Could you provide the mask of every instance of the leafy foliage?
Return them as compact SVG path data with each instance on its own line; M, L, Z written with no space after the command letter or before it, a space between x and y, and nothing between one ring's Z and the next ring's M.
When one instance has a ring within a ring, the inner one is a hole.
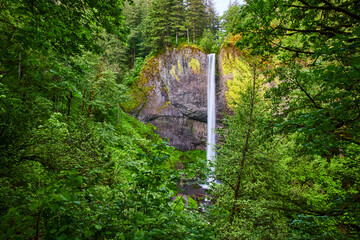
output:
M360 149L359 94L359 2L354 0L327 1L301 0L248 0L245 5L232 4L223 19L222 27L226 32L217 32L219 23L213 1L191 0L138 0L125 2L121 0L97 1L71 1L5 0L0 3L0 168L0 235L6 239L360 239L359 164ZM234 114L224 119L224 128L219 130L220 141L215 173L221 184L213 186L211 193L214 203L199 214L197 202L190 197L171 200L178 192L176 184L184 179L200 179L209 174L203 151L179 152L154 134L152 126L144 124L123 112L137 104L125 95L136 81L145 62L154 59L147 55L173 45L197 43L207 52L216 52L225 34L235 34L229 40L236 40L239 54L234 61L241 73L222 68L225 74L231 74L235 78L227 95Z
M187 42L190 46L190 38L192 43L199 43L203 36L204 31L209 29L215 35L219 27L219 21L214 6L213 1L195 0L186 1L180 0L153 0L151 1L137 0L134 6L130 6L125 9L125 14L129 20L129 25L133 31L129 34L132 54L132 60L134 64L136 57L144 57L152 52L159 52L165 47L181 44Z
M1 43L0 88L0 184L0 235L5 239L212 239L212 228L198 212L190 209L175 213L171 199L177 192L176 183L183 175L171 167L177 156L187 155L175 150L153 133L152 127L139 122L122 111L120 104L125 101L127 88L136 77L138 72L137 67L125 77L119 77L127 68L123 55L127 50L124 37L126 33L122 13L123 1L98 2L94 1L5 1L1 3L0 18ZM195 167L189 166L189 174L200 168L196 160L189 160ZM142 66L140 59L135 66Z
M242 39L236 44L240 49L249 51L254 55L261 55L263 60L270 63L266 74L269 85L274 86L268 90L267 97L271 102L272 113L266 122L270 123L274 134L282 137L286 153L279 159L287 173L287 183L280 194L282 203L269 208L285 210L290 221L289 239L358 239L359 220L357 214L359 203L358 180L355 173L359 167L358 118L358 86L359 72L357 66L359 51L358 31L359 27L358 5L356 1L261 1L253 0L242 6L236 4L227 12L225 28L229 31L242 34Z
M219 130L221 141L215 166L216 178L220 180L221 184L215 186L213 192L216 202L209 216L219 230L218 239L285 239L288 235L287 219L285 213L276 207L281 202L282 187L286 186L286 176L284 170L284 165L281 161L281 149L277 146L278 139L272 135L265 117L268 113L264 102L262 86L264 79L261 74L262 65L257 58L241 57L243 74L234 76L242 87L235 94L238 98L232 103L234 114L227 117L224 121L225 127Z

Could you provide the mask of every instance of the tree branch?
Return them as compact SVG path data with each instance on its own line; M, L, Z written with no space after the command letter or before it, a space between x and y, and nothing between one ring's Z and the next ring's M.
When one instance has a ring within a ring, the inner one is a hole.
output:
M276 43L272 42L270 42L274 45L283 49L293 52L297 53L301 53L311 55L315 54L313 53L315 52L306 51L300 50L302 49L297 49L288 47L282 46Z
M277 28L286 31L292 31L302 33L319 33L325 35L330 35L328 34L335 36L335 34L350 34L343 31L333 29L332 31L328 31L313 29L303 29L305 30L297 29L293 29L281 27L279 27Z
M328 6L312 6L310 5L306 2L302 0L299 1L305 5L306 6L294 5L285 5L283 6L298 8L307 9L326 10L332 10L334 11L343 13L359 21L360 21L360 16L357 15L348 11L345 9L332 5L329 1L325 0L323 0L321 1L327 5Z
M345 9L332 5L329 1L325 0L323 0L321 1L330 7L328 8L330 8L335 11L344 13L345 14L359 21L360 21L360 16L350 12Z
M286 7L291 7L305 9L309 9L324 10L333 10L329 7L315 6L305 5L307 6L293 5L283 5Z
M324 109L320 106L319 106L309 94L300 84L296 78L294 79L297 85L305 94L308 98L313 104L315 108L320 109Z
M217 178L221 181L223 181L230 187L231 187L233 191L235 191L235 187L230 184L226 179L222 178Z

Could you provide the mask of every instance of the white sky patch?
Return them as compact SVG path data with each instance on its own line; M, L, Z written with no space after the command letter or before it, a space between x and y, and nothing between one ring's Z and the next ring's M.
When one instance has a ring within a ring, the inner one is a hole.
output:
M230 1L230 0L218 0L214 0L215 6L217 11L220 17L221 16L222 16L225 11L228 10L229 5ZM241 0L238 0L238 3L242 3L245 1ZM235 0L231 0L231 1L231 2L235 2Z

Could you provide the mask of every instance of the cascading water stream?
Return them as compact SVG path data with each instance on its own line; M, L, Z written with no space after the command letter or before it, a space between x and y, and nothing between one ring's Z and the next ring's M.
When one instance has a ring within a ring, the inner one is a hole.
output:
M215 131L216 125L216 106L215 101L216 97L215 86L215 54L213 53L214 54L209 54L207 57L207 104L208 102L207 111L207 159L209 162L213 162L215 157L215 151L216 139L214 129Z
M216 98L215 86L216 82L215 81L215 53L207 55L207 159L208 163L213 163L215 160L215 152L216 138L215 134L216 122L216 106L215 102ZM214 179L212 176L207 179L207 184L201 186L205 189L209 189ZM211 167L211 171L213 172L215 168Z
M216 142L215 128L216 128L216 92L215 69L215 53L207 55L207 160L209 164L214 163L216 154L215 150ZM215 181L214 180L214 176L212 175L206 179L206 184L199 184L204 192L206 196L204 200L201 204L200 210L206 211L206 206L211 205L212 203L211 197L207 195L206 191L203 190L209 189L211 185L215 183L220 183ZM211 175L214 171L214 167L211 167Z

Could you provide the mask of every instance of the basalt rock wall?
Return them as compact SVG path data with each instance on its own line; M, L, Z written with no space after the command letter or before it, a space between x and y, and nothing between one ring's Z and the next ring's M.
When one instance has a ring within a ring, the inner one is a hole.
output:
M168 138L171 145L181 150L206 149L207 121L207 54L195 47L187 46L188 47L170 48L166 49L163 53L155 57L148 59L140 74L139 78L134 85L132 90L134 106L126 110L143 122L153 124L156 128L156 132L163 138ZM226 104L227 81L232 78L232 75L222 69L222 58L227 57L223 51L218 58L217 81L217 97L216 101L217 109L217 117L219 125L224 114L230 112Z

